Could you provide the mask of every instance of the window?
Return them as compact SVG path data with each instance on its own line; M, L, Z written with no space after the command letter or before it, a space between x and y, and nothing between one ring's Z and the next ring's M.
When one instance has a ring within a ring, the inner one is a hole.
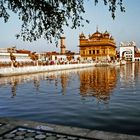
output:
M89 50L89 54L91 54L91 50Z
M83 54L85 54L85 51L83 51Z
M99 50L97 50L97 54L99 54Z
M95 50L93 50L93 54L95 54Z

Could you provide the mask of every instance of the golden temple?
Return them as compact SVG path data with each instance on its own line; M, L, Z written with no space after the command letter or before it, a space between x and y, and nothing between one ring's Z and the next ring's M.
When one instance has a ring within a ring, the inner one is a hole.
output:
M101 61L106 61L106 60L110 61L116 59L116 43L113 37L106 31L104 33L100 33L97 28L96 32L91 35L89 35L87 39L83 32L79 36L79 48L81 57L85 59L85 60L90 59L98 61L98 60Z

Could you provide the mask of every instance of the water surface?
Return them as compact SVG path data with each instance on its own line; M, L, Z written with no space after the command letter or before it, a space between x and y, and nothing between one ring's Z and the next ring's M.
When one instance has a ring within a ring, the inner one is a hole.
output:
M140 64L127 64L126 66L116 67L96 67L79 69L62 71L45 73L34 74L18 76L6 77L0 78L0 117L11 117L23 119L40 121L45 122L57 124L67 125L86 128L124 133L140 135L139 133L140 131Z

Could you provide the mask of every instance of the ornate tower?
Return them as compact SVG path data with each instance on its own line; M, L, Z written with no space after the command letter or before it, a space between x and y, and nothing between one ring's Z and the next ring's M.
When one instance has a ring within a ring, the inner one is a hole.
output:
M60 52L61 54L65 54L66 53L66 49L65 42L66 37L60 37L60 47L61 51Z

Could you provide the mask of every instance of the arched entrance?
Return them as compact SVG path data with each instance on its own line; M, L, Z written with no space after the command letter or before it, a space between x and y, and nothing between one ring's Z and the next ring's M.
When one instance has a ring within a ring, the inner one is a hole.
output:
M122 59L130 61L134 61L134 46L124 47L121 46L120 49L120 59Z
M130 49L126 51L123 51L122 54L122 59L129 61L132 61L133 57L132 54L132 50Z

